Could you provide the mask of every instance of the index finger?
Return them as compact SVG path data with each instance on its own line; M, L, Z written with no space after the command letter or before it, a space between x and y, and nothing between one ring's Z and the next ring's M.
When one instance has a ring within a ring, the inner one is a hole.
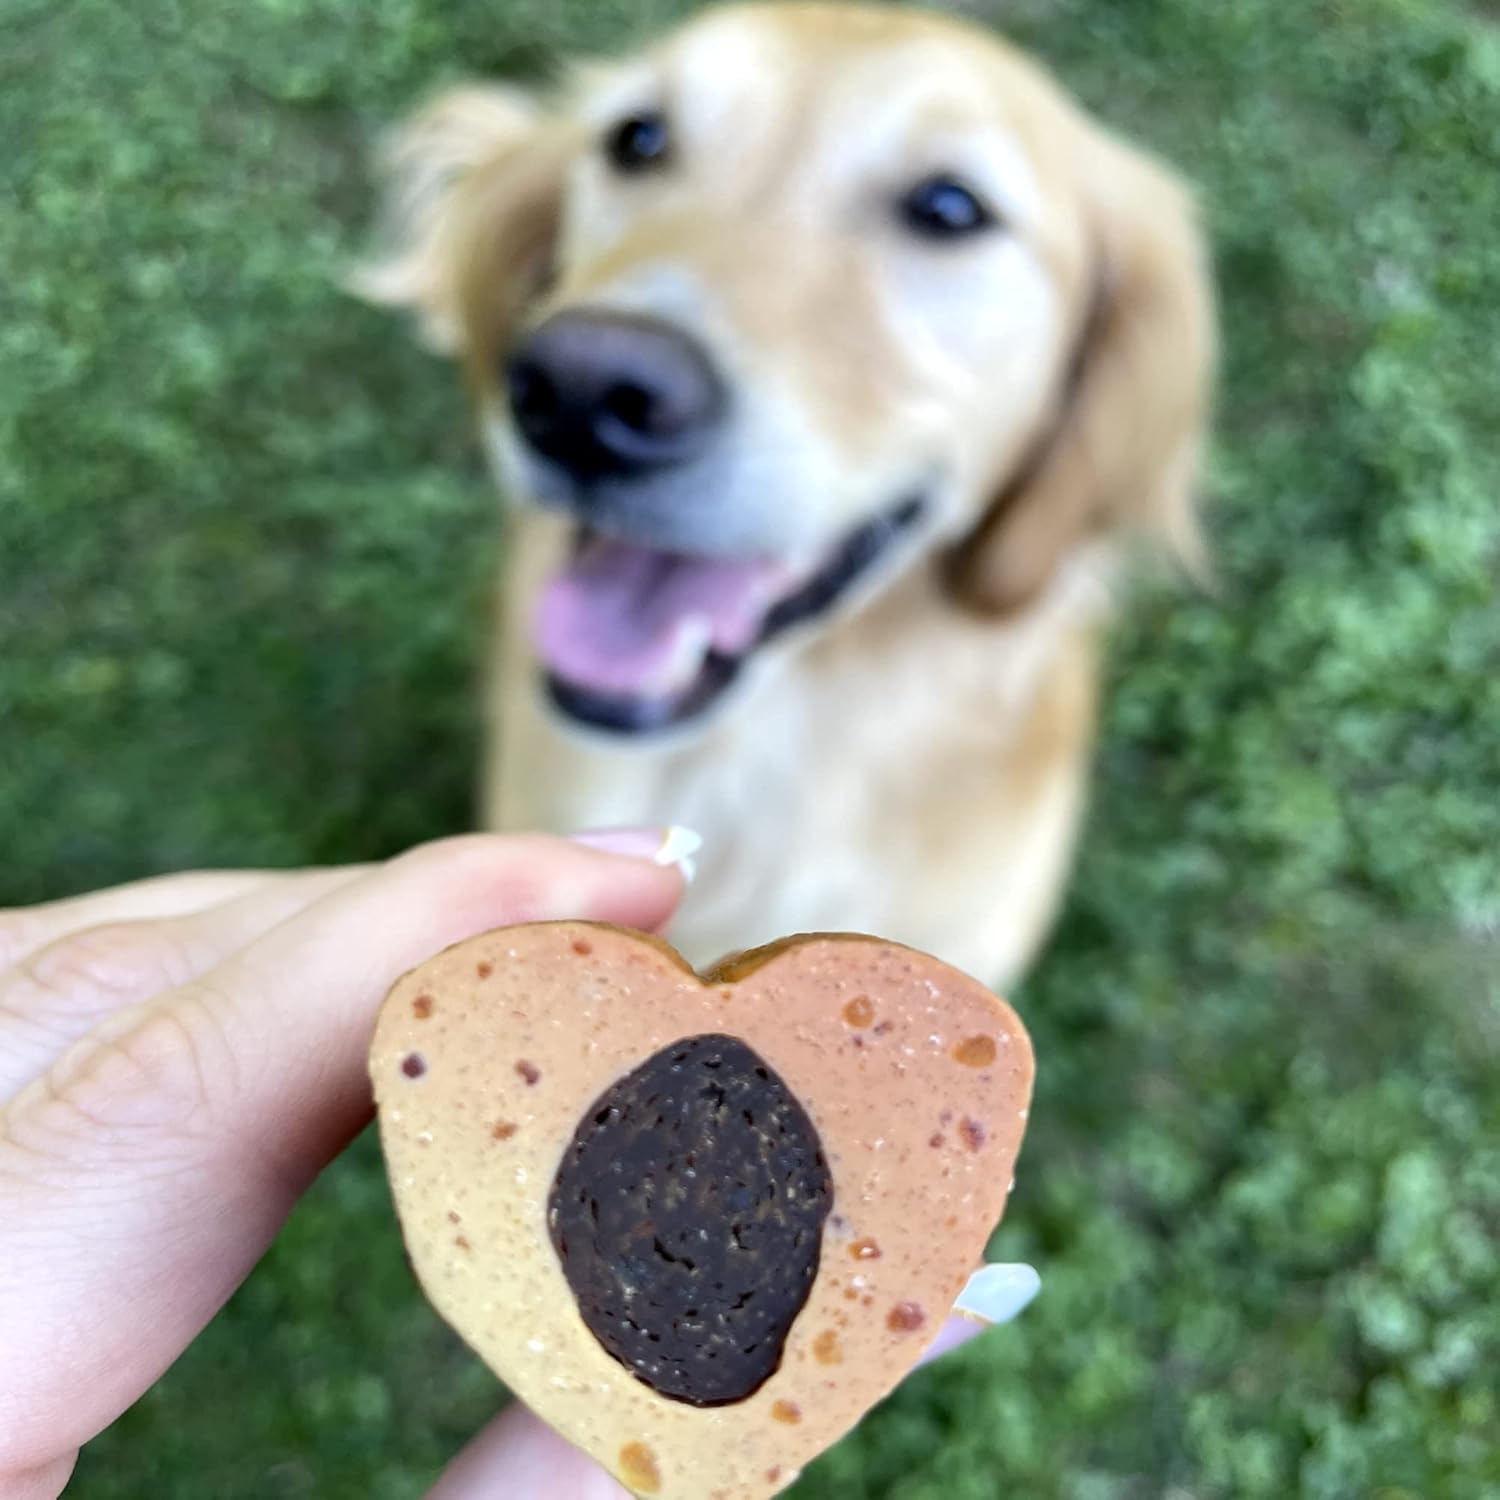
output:
M682 892L679 874L643 859L619 858L554 839L475 836L419 849L328 895L188 986L111 1018L0 1111L0 1178L10 1179L0 1237L0 1260L8 1270L0 1294L0 1476L39 1467L95 1434L156 1379L253 1266L302 1189L368 1118L371 1106L364 1061L376 1010L394 979L435 951L494 926L571 915L654 929L666 922Z

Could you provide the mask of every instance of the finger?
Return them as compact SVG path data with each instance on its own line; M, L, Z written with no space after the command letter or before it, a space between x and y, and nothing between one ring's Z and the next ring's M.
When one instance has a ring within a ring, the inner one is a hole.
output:
M322 898L192 984L108 1019L0 1111L0 1181L9 1178L0 1230L0 1328L0 1474L39 1466L57 1456L57 1434L75 1447L108 1423L161 1373L255 1263L298 1194L371 1114L365 1059L375 1012L394 979L439 949L487 929L521 920L577 916L648 928L664 923L682 893L681 876L648 860L615 857L552 839L475 836L417 849Z
M629 1493L593 1461L540 1420L519 1401L513 1401L465 1447L429 1493L426 1500L492 1500L500 1495L510 1500L630 1500Z
M1032 1302L1040 1290L1040 1276L1031 1266L1023 1263L998 1263L983 1266L972 1275L955 1303L954 1311L934 1341L924 1352L916 1367L925 1366L995 1325L1011 1321Z
M9 1477L0 1472L0 1482L4 1487L0 1490L3 1500L55 1500L63 1493L76 1465L76 1455L70 1455L37 1469Z
M240 897L266 881L278 878L278 872L253 871L202 871L156 877L82 895L33 906L0 910L0 971L70 932L103 924L179 916Z
M70 932L26 956L0 976L0 1099L7 1098L48 1068L105 1016L187 983L315 901L359 877L361 866L264 876L241 895L185 916L106 923Z
M247 1132L256 1125L254 1101L276 1099L283 1117L276 1132L260 1132L287 1179L306 1183L369 1116L372 1108L366 1062L375 1011L397 977L441 949L478 932L515 923L578 917L652 930L668 922L684 886L678 870L638 858L622 858L551 837L476 837L448 840L405 855L376 874L369 889L354 889L321 903L227 964L215 976L211 1019L239 1058L256 1071L244 1080L254 1102L243 1120ZM299 1037L314 1047L288 1046L282 1039ZM311 1011L308 996L320 997Z

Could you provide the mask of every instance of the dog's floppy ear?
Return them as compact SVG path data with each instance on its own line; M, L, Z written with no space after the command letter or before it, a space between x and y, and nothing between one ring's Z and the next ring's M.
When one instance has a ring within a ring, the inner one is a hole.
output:
M427 343L443 353L467 354L476 325L495 338L546 277L557 232L570 142L529 93L515 87L465 86L442 94L393 132L380 156L386 188L386 248L352 273L348 289L369 301L414 312Z
M1082 161L1089 228L1094 244L1093 292L1048 423L1018 472L952 560L952 580L961 599L986 613L1005 613L1022 606L1044 586L1069 548L1085 535L1133 527L1161 543L1192 571L1202 571L1203 551L1194 509L1194 490L1207 419L1215 358L1215 318L1206 251L1190 196L1174 177L1152 160L1102 134L1091 134Z

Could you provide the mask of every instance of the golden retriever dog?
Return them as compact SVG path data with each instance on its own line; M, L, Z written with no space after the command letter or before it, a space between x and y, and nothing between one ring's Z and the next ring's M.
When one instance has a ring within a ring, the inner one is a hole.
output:
M579 68L547 94L478 85L441 96L395 135L390 150L390 243L356 283L370 300L412 310L431 342L463 363L512 519L493 668L485 820L497 829L685 823L705 836L701 866L674 937L696 961L799 930L860 929L908 942L998 984L1014 981L1045 938L1071 863L1089 768L1102 632L1132 535L1191 560L1197 547L1192 498L1212 380L1214 320L1206 259L1189 194L1166 168L1093 121L1035 64L985 31L937 14L851 5L762 4L706 11L641 56Z

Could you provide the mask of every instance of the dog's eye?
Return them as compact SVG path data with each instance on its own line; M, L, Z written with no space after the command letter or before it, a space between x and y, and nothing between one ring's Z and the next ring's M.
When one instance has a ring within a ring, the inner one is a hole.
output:
M928 178L910 189L900 202L900 215L906 226L926 238L936 240L953 239L977 233L998 224L997 216L975 193L957 178L944 174Z
M638 173L660 167L669 155L671 142L670 133L665 118L659 113L643 112L626 118L611 129L605 140L606 155L613 166L622 173Z

